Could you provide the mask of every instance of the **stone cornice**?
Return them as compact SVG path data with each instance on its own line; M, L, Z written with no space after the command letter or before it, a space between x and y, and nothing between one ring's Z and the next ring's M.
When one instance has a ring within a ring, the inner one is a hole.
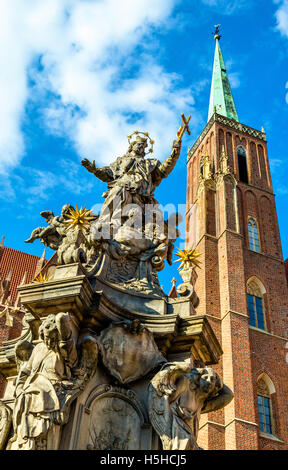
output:
M247 320L249 320L249 318L248 314L240 313L242 312L237 312L232 310L228 310L221 318L221 322L222 321L230 314L231 316L231 314L241 316L245 318Z
M233 231L229 229L225 229L222 233L217 236L215 236L205 233L200 237L196 245L195 244L196 248L204 238L208 238L217 241L219 241L226 232L230 233L236 236L237 238L244 239L243 235L237 232ZM284 263L283 259L261 252L259 253L252 250L251 250L245 246L244 245L244 249L248 251L250 256L250 254L254 253L253 254L264 257L268 258L281 263L282 264Z
M249 324L249 329L259 333L267 335L276 339L284 340L282 341L288 342L288 338L283 337L270 332L266 330L262 330L258 328L254 327L250 325Z
M248 320L249 320L249 316L248 315L243 313L230 310L228 310L221 318L209 314L205 314L205 316L219 322L221 322L230 314L236 315L244 317ZM277 339L287 342L288 342L288 338L283 337L270 332L266 330L262 330L258 328L249 325L249 329L254 331L271 337Z
M230 314L238 315L244 317L248 320L249 320L249 318L247 314L242 313L230 310L228 310L222 317L218 317L208 314L206 314L204 315L214 320L221 322Z
M243 235L237 232L233 231L229 229L225 229L219 236L215 236L205 233L200 237L196 245L195 244L196 248L204 238L208 238L212 240L217 241L227 232L232 234L236 236L238 237L236 238L244 238Z
M204 139L211 128L215 122L217 122L222 125L230 129L232 129L260 140L266 142L266 136L265 132L260 131L240 123L234 120L218 114L214 113L210 119L202 132L198 138L190 149L188 149L187 162L188 163L192 157L196 150Z
M284 441L273 435L265 434L267 433L260 432L259 435L260 438L262 438L274 441L279 443L284 444Z
M281 263L282 265L284 262L285 261L281 258L277 257L261 252L257 252L253 250L252 250L245 246L244 249L245 249L249 252L249 256L251 256L252 253L256 255L264 256L265 257Z
M258 424L254 422L252 422L239 418L235 417L227 424L223 424L215 422L216 421L207 420L199 429L199 430L203 428L207 425L209 424L225 428L229 426L236 421L236 422L240 422L246 424L258 427Z

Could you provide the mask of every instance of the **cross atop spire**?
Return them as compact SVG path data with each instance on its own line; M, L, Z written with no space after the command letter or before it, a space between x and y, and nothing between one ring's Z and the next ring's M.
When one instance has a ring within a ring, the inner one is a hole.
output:
M220 33L219 29L221 25L222 24L217 24L219 25L215 25L215 30L214 34L213 32L215 41L216 39L220 40L222 36L218 33Z
M208 121L215 112L234 120L239 121L228 77L225 65L219 43L221 36L219 32L220 25L215 25L215 31L214 38L216 42L212 80L210 98L209 110L208 117Z

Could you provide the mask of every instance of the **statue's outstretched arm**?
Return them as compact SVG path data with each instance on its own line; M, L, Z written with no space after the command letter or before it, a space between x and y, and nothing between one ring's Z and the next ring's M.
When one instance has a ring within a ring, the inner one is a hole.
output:
M167 177L171 172L174 168L177 161L180 155L181 147L181 142L174 141L172 146L172 150L171 154L158 168L159 171L161 175L161 179Z
M35 229L34 229L31 234L29 238L26 241L25 239L25 243L33 243L36 239L41 238L41 234L44 228L43 227L39 227Z
M39 234L39 238L42 239L43 237L43 239L52 232L56 231L55 230L55 227L51 225L48 225L50 226L44 228Z
M233 399L234 395L230 388L228 387L224 384L222 388L217 396L206 400L206 401L203 408L202 407L201 413L206 413L214 411L221 409L225 406Z
M104 182L109 182L113 181L113 173L110 167L108 165L107 167L97 168L94 160L92 163L86 158L81 161L81 163L88 171L92 173L99 179Z

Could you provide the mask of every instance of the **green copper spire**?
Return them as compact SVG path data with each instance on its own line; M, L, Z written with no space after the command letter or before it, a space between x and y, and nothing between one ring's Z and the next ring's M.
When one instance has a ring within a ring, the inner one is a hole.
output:
M214 113L216 106L216 112L219 114L235 120L239 121L230 85L225 65L221 51L219 41L221 37L219 33L219 24L216 28L215 37L216 44L214 61L213 74L211 88L209 110L208 117L208 121Z

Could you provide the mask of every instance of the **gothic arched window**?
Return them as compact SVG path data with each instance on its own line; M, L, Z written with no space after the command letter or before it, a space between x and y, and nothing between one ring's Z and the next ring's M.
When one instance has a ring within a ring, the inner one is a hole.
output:
M249 242L249 246L250 250L260 253L260 249L259 234L257 223L255 219L249 217L248 222L248 228Z
M239 177L240 181L245 183L248 184L248 173L247 160L247 156L245 148L243 146L239 146L237 149L238 164L239 172Z
M255 279L253 279L248 282L247 289L247 296L249 319L249 325L259 329L266 330L265 308L264 305L264 295L266 292L264 287L260 281Z
M266 374L262 374L258 379L257 384L257 394L258 410L260 430L261 432L272 435L275 431L274 427L273 413L273 409L271 395L276 392L272 381Z

